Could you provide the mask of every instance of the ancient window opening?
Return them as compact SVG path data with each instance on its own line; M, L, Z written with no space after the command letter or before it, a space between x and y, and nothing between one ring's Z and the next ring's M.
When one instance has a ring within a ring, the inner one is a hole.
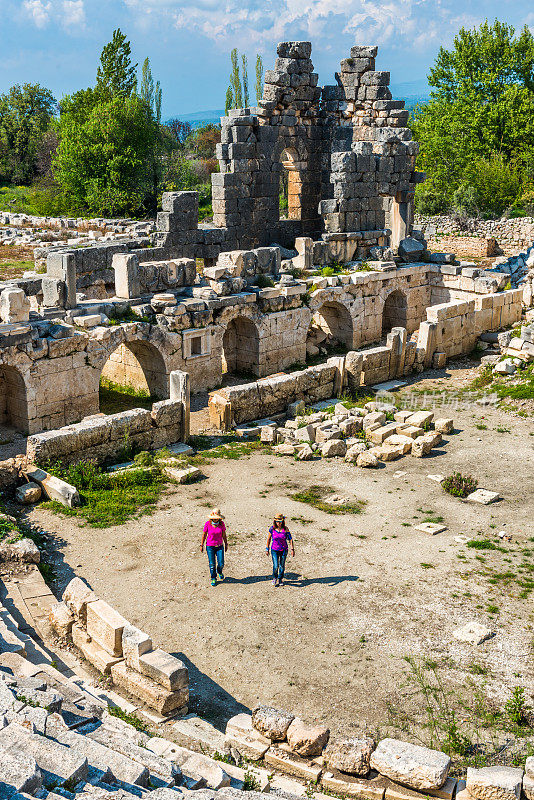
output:
M24 380L22 376L16 368L8 366L2 366L0 369L0 425L10 428L14 428L25 433L29 433L29 425L26 388Z
M344 352L354 346L354 327L350 313L346 307L340 303L334 302L327 302L314 312L307 338L307 356L310 357L338 352Z
M280 216L286 216L291 220L301 220L302 216L302 182L300 166L297 152L292 148L287 148L282 151L280 159L283 168L280 175Z
M202 337L196 336L197 337L192 337L191 342L191 355L193 356L202 355Z
M223 337L222 373L230 373L242 377L259 376L259 343L260 339L258 330L253 322L245 317L237 317L229 322Z
M167 398L169 394L167 373L163 357L155 346L145 341L122 343L111 353L103 368L100 378L100 410L107 414L142 407L150 408L152 402Z
M399 290L395 290L387 298L384 306L382 320L382 334L385 335L391 331L393 327L407 327L407 299L405 294Z

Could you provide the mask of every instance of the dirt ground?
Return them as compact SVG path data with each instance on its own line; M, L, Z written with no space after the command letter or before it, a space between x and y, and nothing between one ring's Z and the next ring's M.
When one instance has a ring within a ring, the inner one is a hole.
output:
M218 460L204 467L205 481L168 489L153 515L107 530L95 530L38 507L29 516L53 537L60 589L74 572L87 580L98 594L166 649L183 657L191 670L191 709L220 725L238 710L268 703L287 708L307 719L328 722L334 732L347 732L366 725L384 730L388 718L387 703L403 703L398 694L407 673L406 656L434 659L445 682L460 694L471 680L502 706L514 686L523 686L531 699L534 683L533 595L521 598L519 580L532 575L534 547L534 427L531 420L474 404L441 414L454 417L456 430L433 455L419 460L408 455L377 470L363 470L339 460L303 462L262 452L233 461ZM230 544L223 583L210 588L206 556L199 551L201 528L212 506L220 506L226 518ZM288 558L285 587L272 587L270 558L265 551L268 525L277 511L286 513L295 539L296 559ZM366 501L362 514L332 516L289 498L290 493L313 484L329 485L344 497ZM448 495L427 475L457 471L476 476L479 486L501 492L503 501L489 506L473 505ZM496 635L480 646L461 644L451 632L473 619L488 626ZM416 385L418 389L433 385L450 388L474 377L470 371L450 370ZM432 537L413 527L428 517L442 516L448 530ZM494 541L502 550L476 550L454 541L459 534ZM504 529L512 540L498 537ZM495 578L508 570L508 580Z

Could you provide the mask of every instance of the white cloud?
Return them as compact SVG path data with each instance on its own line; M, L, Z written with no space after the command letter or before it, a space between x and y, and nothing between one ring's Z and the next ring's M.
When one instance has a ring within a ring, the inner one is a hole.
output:
M49 0L46 2L43 0L24 0L23 5L23 11L25 16L30 19L37 28L42 29L46 27L50 24L58 24L67 29L78 28L84 26L86 20L85 15L84 0Z
M83 26L85 23L85 17L84 0L63 0L63 23L66 27L75 26Z
M280 40L310 38L316 41L320 40L322 49L339 46L340 33L354 42L404 47L411 46L419 50L432 49L448 27L459 0L360 0L235 0L172 0L124 0L142 27L152 24L172 25L178 29L202 34L224 49L230 46L247 47L252 44L260 48Z
M52 4L51 2L44 3L42 0L24 0L23 7L26 14L38 28L43 28L48 24L50 16L50 12Z

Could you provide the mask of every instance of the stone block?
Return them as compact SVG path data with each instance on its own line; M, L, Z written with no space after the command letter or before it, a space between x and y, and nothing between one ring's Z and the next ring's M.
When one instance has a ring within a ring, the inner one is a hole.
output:
M357 466L364 468L375 468L379 466L379 460L376 454L370 450L360 453L357 458Z
M523 770L518 768L503 766L482 767L481 769L468 768L466 786L468 793L476 800L519 800L521 793Z
M182 689L188 686L189 680L188 669L182 661L159 648L145 652L139 656L139 671L159 684L170 691L174 691Z
M63 595L63 600L74 616L78 619L85 625L86 619L86 609L87 603L99 599L94 591L79 577L75 577L69 583L65 589Z
M407 423L416 427L423 427L427 424L431 423L434 417L434 413L430 411L418 411L413 413L405 420Z
M78 624L74 624L71 631L73 644L80 650L85 659L103 674L109 674L112 666L122 661L122 658L113 657L97 643L92 641L82 626Z
M135 697L141 700L161 714L165 716L182 709L184 714L189 700L189 689L185 688L172 692L168 690L149 678L128 667L125 662L121 661L110 668L113 682Z
M60 639L66 639L70 636L74 622L74 616L64 601L53 606L48 615L51 626Z
M299 718L295 718L291 723L287 732L287 740L291 750L304 757L320 756L327 743L330 733L329 729L323 726L312 726L307 724Z
M140 657L152 650L152 640L147 634L132 625L128 624L124 626L122 633L122 651L126 664L131 668L140 671L139 660Z
M189 483L200 478L202 474L200 468L193 466L181 469L175 467L167 466L163 468L164 476L181 484Z
M376 745L375 741L370 737L344 737L330 741L324 753L325 764L329 767L353 775L364 777L369 773L369 767L370 757Z
M384 425L370 432L370 440L375 444L379 445L383 443L387 438L395 434L397 429L397 422L393 422L386 425ZM366 419L364 418L364 424Z
M2 291L0 295L0 317L2 321L7 324L20 323L27 322L29 319L30 303L23 289L15 288L7 288Z
M118 298L131 299L140 297L141 292L140 273L138 256L134 254L122 253L115 253L112 259L112 265L115 275L115 293Z
M439 418L434 421L434 429L439 432L443 434L449 434L453 432L454 428L454 422L452 418Z
M294 718L293 714L268 706L258 706L253 710L252 717L252 725L257 730L272 741L281 741L285 740L288 728Z
M29 482L16 488L15 493L15 499L20 503L24 505L32 504L38 502L41 498L42 492L38 484L34 482Z
M225 741L227 746L235 748L244 757L254 761L261 760L271 745L271 740L259 733L252 725L252 716L245 714L238 714L230 719L227 723Z
M344 457L347 450L347 446L345 441L340 439L333 439L323 443L320 449L321 456L325 458L338 457Z
M51 475L39 468L32 466L23 472L27 480L38 484L45 495L48 499L55 500L71 508L80 505L80 497L77 489L61 479Z
M485 626L475 621L474 620L453 631L453 637L458 640L469 644L478 645L491 638L494 636L493 632Z
M385 413L377 411L372 411L363 418L363 429L366 430L372 426L377 425L381 426L385 424L386 420L386 416Z
M316 783L322 771L321 767L306 760L297 755L279 747L270 747L265 754L264 759L265 764L287 773L304 779Z
M103 600L95 600L87 603L87 615L86 620L87 634L108 653L113 656L118 658L123 656L122 645L122 635L124 628L128 624L127 620Z
M321 783L325 789L338 795L352 797L361 800L383 800L385 791L385 784L384 780L381 776L369 780L364 778L347 775L337 770L331 769L324 772L321 778Z
M383 775L416 790L438 789L443 786L447 778L451 763L450 758L442 752L389 738L380 741L376 749L371 756L370 765Z
M475 489L475 491L468 495L466 499L471 502L475 502L481 504L487 505L497 501L501 500L500 493L481 488Z

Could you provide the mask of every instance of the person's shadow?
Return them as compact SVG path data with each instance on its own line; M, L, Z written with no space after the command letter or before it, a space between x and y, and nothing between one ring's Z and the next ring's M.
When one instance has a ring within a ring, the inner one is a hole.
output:
M336 576L326 576L315 578L306 578L299 576L297 573L289 572L284 575L284 583L289 586L304 587L316 584L331 586L336 586L341 583L346 582L354 582L359 580L359 576L352 575ZM251 585L253 584L272 581L272 574L266 575L248 576L244 578L238 578L226 577L224 582L227 584L234 584Z

